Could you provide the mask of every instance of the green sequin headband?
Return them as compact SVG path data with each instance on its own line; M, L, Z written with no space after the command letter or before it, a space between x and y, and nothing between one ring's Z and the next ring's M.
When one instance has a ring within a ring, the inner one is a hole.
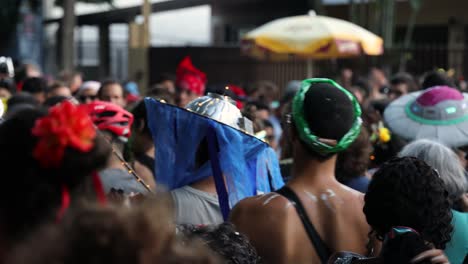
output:
M293 109L293 117L300 139L304 142L313 150L321 154L327 154L336 153L345 150L359 135L362 122L361 115L361 109L359 104L355 97L348 91L331 79L321 78L314 78L310 79L302 80L301 88L295 96L293 100L292 111ZM305 96L311 85L316 83L326 83L330 84L346 94L351 101L353 105L355 117L356 118L350 130L337 142L337 140L320 138L313 134L308 125L304 113L304 102Z

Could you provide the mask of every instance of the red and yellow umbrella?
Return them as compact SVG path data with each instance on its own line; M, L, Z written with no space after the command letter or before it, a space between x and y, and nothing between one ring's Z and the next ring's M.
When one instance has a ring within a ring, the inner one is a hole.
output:
M246 54L261 59L284 60L293 57L297 58L312 59L344 58L362 55L381 55L383 52L383 40L378 36L359 26L344 20L323 16L318 16L312 11L309 15L297 16L278 19L270 22L248 33L242 40L242 51Z

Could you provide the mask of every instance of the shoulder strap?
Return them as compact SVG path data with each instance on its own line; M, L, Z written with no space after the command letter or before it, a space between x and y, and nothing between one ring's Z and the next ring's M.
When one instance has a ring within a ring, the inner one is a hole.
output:
M293 203L306 231L308 236L312 243L322 263L327 263L327 262L331 255L331 251L323 241L314 227L312 223L308 217L306 211L297 195L289 187L286 186L275 192L283 196Z

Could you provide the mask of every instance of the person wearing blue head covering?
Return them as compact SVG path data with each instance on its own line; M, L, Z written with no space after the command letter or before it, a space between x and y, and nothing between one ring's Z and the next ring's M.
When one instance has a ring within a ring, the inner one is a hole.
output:
M209 94L189 102L185 109L164 103L155 99L145 99L148 116L148 123L155 146L155 178L158 185L166 186L171 192L175 206L177 224L193 224L197 225L218 224L227 219L230 209L241 199L261 193L270 192L282 187L283 183L279 170L278 161L274 151L264 142L252 136L251 121L242 116L240 111L229 97L215 94Z

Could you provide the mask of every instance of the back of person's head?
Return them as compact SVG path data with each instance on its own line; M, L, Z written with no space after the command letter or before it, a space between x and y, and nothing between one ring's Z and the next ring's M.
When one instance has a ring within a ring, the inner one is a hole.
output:
M31 94L27 93L19 93L12 96L12 97L8 99L7 104L8 108L11 108L15 106L15 105L26 104L27 104L35 106L39 106L39 103Z
M22 91L32 94L42 93L46 93L47 91L47 82L45 79L38 77L30 77L32 78L27 78L24 82L23 86Z
M365 197L364 213L368 223L376 234L378 239L383 240L394 227L408 227L414 229L421 237L425 241L432 244L439 249L445 249L446 242L450 241L452 230L451 222L452 216L448 195L443 182L437 172L425 162L413 157L406 157L402 158L395 158L382 165L374 175Z
M441 143L426 139L422 139L413 142L403 148L403 149L399 154L400 157L415 157L424 161L438 171L442 180L443 181L448 192L451 202L457 203L464 193L468 192L468 184L464 169L461 164L458 157L452 150Z
M205 226L197 227L190 225L181 226L177 228L184 236L190 240L195 239L201 239L211 250L219 255L224 259L223 263L232 264L252 264L261 263L261 259L247 237L237 231L233 225L229 223L224 223L218 226Z
M125 91L121 84L116 80L110 79L108 79L101 82L101 85L98 91L97 95L99 99L103 99L102 98L105 88L111 85L117 85L121 87L122 91L122 95L125 94Z
M369 135L366 129L362 129L359 135L353 143L347 149L342 152L338 154L335 172L336 177L341 183L345 183L350 180L357 177L364 176L367 170L370 163L370 155L372 151L370 142Z
M134 120L132 126L134 130L138 130L139 132L148 136L151 137L151 133L148 124L146 106L144 100L142 100L135 106L131 112L133 114Z
M6 112L4 117L7 118L24 109L33 109L39 107L39 103L35 97L30 94L26 93L19 93L14 95L7 100L7 112Z
M302 144L312 156L317 158L326 159L347 148L354 140L358 136L360 127L360 108L355 98L346 90L330 80L326 79L313 79L309 80L305 80L301 89L293 100L293 115L292 117L295 131Z
M4 176L1 182L7 187L0 193L0 226L3 238L8 242L13 243L21 239L45 220L52 219L57 216L57 212L62 202L62 191L65 186L72 194L79 188L84 185L91 174L101 168L106 164L110 151L109 146L97 135L93 137L95 131L90 121L73 122L76 118L87 117L80 114L71 108L56 108L53 115L40 109L26 109L19 112L4 121L0 126L0 164ZM62 117L61 121L57 122L58 115ZM65 144L56 144L60 141Z
M66 87L65 83L64 83L60 81L55 81L50 85L49 86L48 91L51 92L57 89L62 87Z
M44 101L43 106L48 108L51 107L52 107L69 99L68 97L64 96L53 96L48 98Z
M175 76L169 73L160 73L156 78L154 83L156 84L160 84L166 82L166 81L175 82Z
M46 226L20 247L11 255L9 263L14 264L44 264L55 263L72 264L93 263L134 264L157 263L172 263L176 264L189 263L209 264L220 263L217 258L208 248L198 241L186 241L185 245L175 234L175 228L172 224L172 211L165 206L155 205L148 206L144 201L142 205L134 205L130 207L122 207L116 206L110 207L86 206L70 211L61 223Z
M433 71L426 73L421 86L423 90L426 89L437 86L444 86L455 87L454 83L449 78L444 72L438 71Z
M173 105L175 104L175 94L169 91L165 88L160 85L157 84L157 85L152 86L149 92L148 91L148 96L160 100L164 101L166 103Z
M401 72L396 74L390 79L390 84L393 85L406 84L408 93L413 92L417 90L417 85L415 80L411 74L405 72Z

